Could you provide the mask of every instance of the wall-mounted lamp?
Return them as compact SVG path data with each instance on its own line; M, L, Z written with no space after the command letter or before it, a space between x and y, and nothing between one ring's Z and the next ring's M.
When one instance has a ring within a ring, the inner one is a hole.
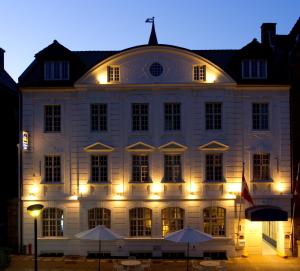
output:
M37 185L32 185L31 187L30 185L29 191L29 195L32 196L36 196L37 193L38 195L39 189Z

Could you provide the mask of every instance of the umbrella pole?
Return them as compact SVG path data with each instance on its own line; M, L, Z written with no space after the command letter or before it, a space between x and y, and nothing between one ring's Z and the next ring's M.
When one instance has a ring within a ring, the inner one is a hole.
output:
M100 265L101 251L101 240L99 240L99 250L98 263L98 271L100 271Z
M188 271L189 269L189 241L187 244L187 263L186 270Z

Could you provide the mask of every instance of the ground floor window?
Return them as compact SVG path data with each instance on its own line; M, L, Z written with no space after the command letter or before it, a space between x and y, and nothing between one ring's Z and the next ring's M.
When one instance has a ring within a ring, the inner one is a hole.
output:
M46 208L43 210L42 221L42 228L43 236L63 236L63 227L64 229L63 220L63 210L62 210L58 208Z
M162 230L163 236L167 235L168 233L182 229L183 229L184 223L184 211L182 208L176 207L170 207L162 210Z
M204 232L212 235L213 236L225 236L226 232L225 229L226 211L224 208L215 206L213 207L208 207L203 210L204 230Z
M130 236L151 236L152 224L152 210L148 208L134 208L129 211L130 229Z
M88 211L88 225L89 229L96 227L98 225L104 225L108 228L110 228L111 224L111 212L109 209L103 208L93 208L89 210Z
M271 245L276 248L277 246L277 225L278 225L277 221L266 221L262 223L262 235L263 239Z

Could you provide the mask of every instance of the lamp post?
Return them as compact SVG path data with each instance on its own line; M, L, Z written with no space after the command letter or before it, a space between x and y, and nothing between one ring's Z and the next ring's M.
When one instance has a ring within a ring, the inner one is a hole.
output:
M44 206L40 204L33 204L35 205L30 205L27 209L28 213L34 218L34 247L35 251L34 256L34 271L38 271L37 258L37 218L41 213Z

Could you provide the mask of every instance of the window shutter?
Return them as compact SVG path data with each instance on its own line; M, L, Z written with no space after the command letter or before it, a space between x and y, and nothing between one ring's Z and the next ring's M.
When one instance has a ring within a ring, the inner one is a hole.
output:
M110 82L110 75L111 67L109 66L107 66L107 82Z

